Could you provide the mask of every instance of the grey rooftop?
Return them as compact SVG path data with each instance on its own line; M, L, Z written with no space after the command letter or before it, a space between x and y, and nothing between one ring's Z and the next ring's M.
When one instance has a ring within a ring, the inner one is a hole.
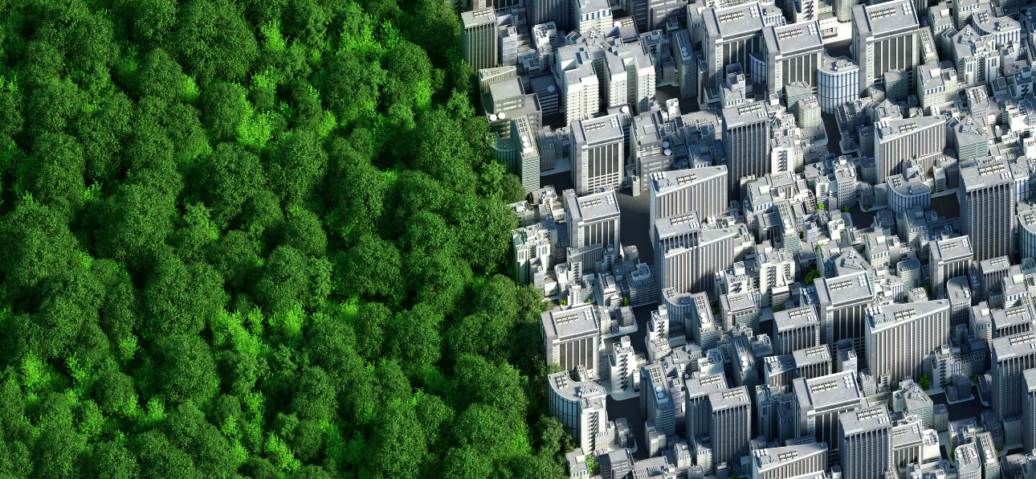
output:
M880 406L854 411L846 412L839 415L839 421L843 434L850 434L863 432L890 427L891 421L885 404Z

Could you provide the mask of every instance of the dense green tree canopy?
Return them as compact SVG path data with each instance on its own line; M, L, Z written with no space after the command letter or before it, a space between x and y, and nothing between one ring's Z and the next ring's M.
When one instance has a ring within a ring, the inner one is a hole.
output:
M0 476L42 478L438 478L457 477L543 478L564 476L563 456L574 444L558 421L546 415L543 360L538 325L542 296L507 279L510 232L518 223L505 205L524 196L519 180L489 156L489 124L475 111L476 75L459 57L459 13L443 0L61 0L0 3L0 349Z

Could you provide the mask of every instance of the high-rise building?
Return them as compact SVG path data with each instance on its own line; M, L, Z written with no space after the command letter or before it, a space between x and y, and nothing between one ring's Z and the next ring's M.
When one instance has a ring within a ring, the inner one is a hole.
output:
M462 28L461 37L463 59L477 71L481 69L496 67L498 59L497 35L498 35L496 15L491 8L461 13Z
M515 142L516 150L515 164L512 172L519 177L526 192L531 192L540 188L540 163L539 148L535 132L526 116L520 116L511 120L511 139Z
M728 384L724 374L714 374L710 375L703 375L685 380L685 435L689 438L708 434L710 426L708 395L714 392L728 390Z
M793 351L792 354L796 377L807 379L811 379L826 376L832 373L832 357L828 345L824 344L817 346Z
M829 56L825 52L822 56L817 75L817 95L823 113L836 114L839 108L859 98L860 90L859 84L860 80L859 65L847 57L842 56L838 57ZM853 0L843 0L848 2Z
M982 465L983 461L979 455L977 443L973 442L959 445L954 451L954 458L957 471L957 479L981 479L984 477L982 473Z
M946 240L933 240L929 242L929 262L930 288L933 295L937 297L945 291L946 280L960 276L966 276L970 274L974 254L968 236L962 236Z
M724 463L729 467L740 464L740 458L749 453L749 445L751 440L752 412L752 405L747 388L742 386L708 394L709 430L708 434L712 442L714 459L717 465Z
M593 119L576 121L570 125L571 142L570 147L571 175L576 194L583 195L594 193L600 188L615 190L622 184L624 168L624 135L618 119L614 114Z
M683 404L677 404L671 390L674 385L670 383L680 379L667 377L665 369L661 363L655 363L641 368L641 374L640 401L641 413L645 420L653 421L657 430L666 435L675 435L675 424L677 408L683 409Z
M646 32L661 29L666 25L667 20L674 19L680 21L684 20L685 14L685 10L688 4L688 0L628 0L627 5L639 31Z
M844 479L883 479L887 470L892 466L892 424L885 405L843 413L839 417L839 461Z
M738 62L746 73L751 73L749 57L753 53L762 51L763 47L762 32L764 25L759 3L754 1L736 5L705 9L702 13L705 33L703 38L704 58L707 68L705 75L707 86L718 88L726 78L725 67Z
M612 24L612 11L608 0L572 0L571 4L574 23L573 30L577 30L582 36L592 30L596 30L599 34L604 34Z
M563 91L563 105L567 124L590 118L600 111L600 96L601 80L596 70L603 69L603 65L599 67L595 67L593 58L587 48L578 47L573 51L565 48L559 49L556 56L558 61L553 70L556 77L556 81Z
M828 463L828 446L824 443L812 442L812 443L793 445L783 447L756 449L752 451L751 462L752 466L751 477L755 479L782 479L801 476L806 474L826 471Z
M1036 445L1036 369L1028 369L1023 371L1023 377L1025 397L1023 405L1023 421L1022 425L1023 433L1023 450L1031 451Z
M620 243L620 213L618 203L614 191L608 191L577 197L572 190L566 190L563 194L564 199L565 219L569 232L569 247L574 248L596 245L613 246L617 249Z
M950 313L948 300L937 300L919 303L899 304L876 306L867 311L866 357L870 373L882 384L897 383L905 378L919 378L923 375L925 359L940 348L939 347L950 342Z
M799 378L793 380L793 390L796 398L795 407L797 423L795 438L813 436L817 442L828 443L830 460L837 461L839 442L839 414L860 408L864 402L864 396L858 385L855 372L847 371L811 379Z
M951 62L945 61L940 62L932 61L917 67L916 78L916 89L923 111L930 112L930 107L949 102L956 98L958 92L956 71ZM958 154L963 155L959 149Z
M727 154L729 167L728 176L728 190L732 198L740 199L740 179L751 175L760 178L770 172L770 120L765 105L759 101L726 108L722 112L724 126L723 135L723 145Z
M1023 371L1036 368L1036 334L1029 332L1020 334L992 339L992 409L997 415L998 420L1002 421L1007 417L1022 414L1027 393Z
M851 47L852 57L858 62L860 69L860 80L859 85L861 94L876 84L881 83L883 74L891 69L912 73L919 62L921 48L918 20L911 0L902 0L869 5L858 4L852 8L852 40Z
M607 84L606 93L606 99L609 107L618 107L624 105L632 105L637 113L649 112L652 101L655 97L656 83L656 70L652 56L647 54L639 44L628 45L613 46L606 57L605 79Z
M819 302L819 317L823 325L821 332L821 343L834 344L843 339L852 339L857 355L861 356L865 354L864 340L865 328L865 310L874 301L875 291L865 271L835 278L819 278L814 282Z
M566 310L542 312L541 317L541 333L544 342L546 363L558 363L564 371L570 371L581 365L588 371L591 380L599 377L599 348L601 343L600 330L600 323L594 306L588 304Z
M681 98L697 97L698 55L693 46L692 40L690 35L686 29L682 29L671 32L670 44L676 58L678 82Z
M714 316L706 293L702 292L700 293L694 293L691 297L693 304L691 311L686 317L685 328L686 334L696 342L705 350L711 349L715 347L720 336L722 334L721 325Z
M972 299L973 294L970 287L969 281L967 276L960 276L952 278L946 282L946 293L947 297L950 302L951 320L951 328L960 325L967 325L973 297Z
M903 0L869 5L859 4L853 7L853 42L851 46L853 56L860 65L860 85L861 93L872 86L882 83L882 76L893 69L913 75L914 69L920 62L921 43L919 26L915 9L910 0Z
M655 267L658 277L658 284L661 289L673 288L678 292L707 292L710 299L718 298L714 274L724 271L733 264L735 241L748 231L744 225L730 228L716 228L704 227L698 219L698 214L692 213L661 219L656 222L655 243Z
M942 154L946 146L946 121L942 116L937 117L919 117L907 119L882 120L875 122L874 149L875 162L877 169L877 182L883 182L891 175L903 173L904 165L909 161L917 162L922 174L929 172L936 157Z
M1016 198L1016 183L1009 163L1005 160L974 164L961 168L960 174L961 178L958 199L961 206L961 232L970 236L975 260L979 261L1000 256L1012 255L1014 248L1014 239L1017 218L1015 214Z
M571 30L571 17L573 10L570 0L526 0L526 12L529 26L544 24L548 22L554 22L557 29L567 31Z
M775 441L782 445L789 440L794 440L798 426L795 408L795 397L791 392L791 382L781 386L773 386L768 383L755 387L756 394L755 399L758 428L758 435L768 441ZM771 356L765 359L769 360L776 358ZM806 442L804 437L801 441Z
M568 371L548 375L549 393L549 408L551 415L558 419L573 436L580 447L588 451L595 451L599 446L597 442L598 435L604 432L608 419L606 405L607 392L598 384L585 378L573 379Z
M967 25L952 37L951 59L957 68L958 82L959 87L970 87L987 85L1000 76L1000 56L995 37L991 35L980 35L972 25Z
M824 49L818 21L812 21L782 26L771 26L763 29L763 54L766 58L765 76L766 92L771 95L781 92L786 84L800 82L811 88L818 88L817 72L821 62Z
M793 351L814 347L820 344L820 325L814 304L776 312L773 317L774 325L774 354L779 355L792 354Z
M671 171L655 173L651 175L650 204L650 233L654 240L654 226L658 219L685 214L694 211L702 218L723 215L728 207L727 167L719 166Z

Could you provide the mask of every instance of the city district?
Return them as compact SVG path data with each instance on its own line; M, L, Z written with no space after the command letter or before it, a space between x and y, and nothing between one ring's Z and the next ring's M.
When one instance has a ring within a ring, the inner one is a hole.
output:
M541 318L550 412L571 432L578 447L568 457L570 477L689 479L736 477L758 479L1036 479L1036 100L1032 65L1036 54L1036 5L1010 0L895 1L819 0L471 0L454 2L462 12L462 55L477 70L483 111L492 131L492 154L518 176L529 196L511 207L522 225L513 232L513 272L521 285L534 285L553 305Z

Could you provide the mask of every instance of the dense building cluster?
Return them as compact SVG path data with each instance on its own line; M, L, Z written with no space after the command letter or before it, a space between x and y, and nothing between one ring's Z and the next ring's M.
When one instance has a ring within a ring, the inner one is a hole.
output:
M1036 50L1036 7L1012 0L891 1L825 0L476 0L463 8L464 57L478 69L485 115L492 126L492 152L521 178L529 199L511 206L522 222L512 237L517 280L541 290L554 307L541 315L545 358L556 366L549 379L550 410L572 433L578 448L568 455L571 477L634 478L871 479L1036 478L1036 101L1032 63Z

